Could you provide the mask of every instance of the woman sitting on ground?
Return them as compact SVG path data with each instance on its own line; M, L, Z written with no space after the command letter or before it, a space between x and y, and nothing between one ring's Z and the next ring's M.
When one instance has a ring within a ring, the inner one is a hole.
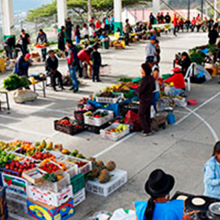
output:
M206 162L204 170L204 180L205 190L204 195L210 197L218 199L220 199L220 141L219 141L215 144L214 148L213 153L211 158Z
M184 216L184 200L176 200L170 201L169 196L171 190L173 189L175 181L174 177L165 173L163 170L158 169L152 172L150 176L145 185L145 192L151 196L148 202L144 201L139 201L134 203L134 206L136 213L137 220L189 220L190 218Z

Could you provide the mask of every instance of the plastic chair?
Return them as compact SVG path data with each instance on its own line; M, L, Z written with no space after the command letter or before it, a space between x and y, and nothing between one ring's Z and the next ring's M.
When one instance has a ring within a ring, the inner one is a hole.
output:
M196 66L196 63L191 63L190 67L188 69L184 78L186 83L187 83L187 88L189 92L191 89L190 77L192 76L194 71L194 67Z

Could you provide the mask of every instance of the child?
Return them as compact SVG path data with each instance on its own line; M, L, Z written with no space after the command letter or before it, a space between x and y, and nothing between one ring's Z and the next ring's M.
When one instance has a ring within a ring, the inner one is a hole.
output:
M94 83L96 79L97 82L101 82L101 81L99 77L100 68L102 60L101 59L101 55L98 51L98 45L96 44L93 48L93 54L92 58L93 64L92 68L93 72L92 77Z

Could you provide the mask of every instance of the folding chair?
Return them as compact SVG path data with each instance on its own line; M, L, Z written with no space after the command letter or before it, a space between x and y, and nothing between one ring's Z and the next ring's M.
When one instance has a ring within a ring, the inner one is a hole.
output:
M187 83L187 88L189 92L191 89L190 77L193 75L195 66L196 66L196 63L191 63L190 67L188 69L184 78L186 83Z

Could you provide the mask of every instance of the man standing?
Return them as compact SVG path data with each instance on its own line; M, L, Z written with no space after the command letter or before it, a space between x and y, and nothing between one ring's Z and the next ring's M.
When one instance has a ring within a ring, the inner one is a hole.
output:
M40 41L42 45L46 43L46 45L48 41L47 40L47 36L45 32L41 29L40 28L36 42L37 45L39 41ZM41 50L43 61L44 62L46 61L46 57L47 51L46 47L44 48L41 49Z
M57 91L56 86L56 78L58 78L58 81L61 89L64 90L63 86L62 75L58 70L58 60L56 56L55 57L55 52L52 50L51 50L47 53L49 53L49 56L47 60L46 61L46 67L47 75L50 76L51 80L51 86L53 87L54 91Z
M68 17L66 21L66 29L67 39L72 40L72 31L73 25L70 17Z
M216 23L213 27L213 28L209 33L208 38L209 36L209 44L213 44L212 45L216 44L217 40L219 37L218 28L218 24Z
M165 21L168 25L171 21L171 18L169 14L169 13L168 11L165 17Z
M155 62L156 60L156 49L155 45L156 41L156 37L155 36L151 36L150 38L150 42L146 47L146 58L151 57L155 58L154 59Z
M126 19L125 23L126 22L124 29L125 37L125 42L128 47L129 45L129 37L130 29L131 27L129 23L129 19Z
M16 45L18 45L21 40L21 47L23 55L27 54L28 52L28 45L31 44L30 38L29 34L26 33L24 29L22 29L21 32L21 34L18 40Z
M67 40L66 42L67 48L68 46L67 59L68 67L71 79L72 79L72 84L73 84L72 88L70 88L71 91L72 89L74 93L78 92L79 87L78 85L78 81L76 76L76 72L78 64L77 50L75 46L73 45L72 40Z
M154 16L153 13L150 13L149 20L151 29L150 27L151 30L152 26L153 24L154 26L155 18Z

